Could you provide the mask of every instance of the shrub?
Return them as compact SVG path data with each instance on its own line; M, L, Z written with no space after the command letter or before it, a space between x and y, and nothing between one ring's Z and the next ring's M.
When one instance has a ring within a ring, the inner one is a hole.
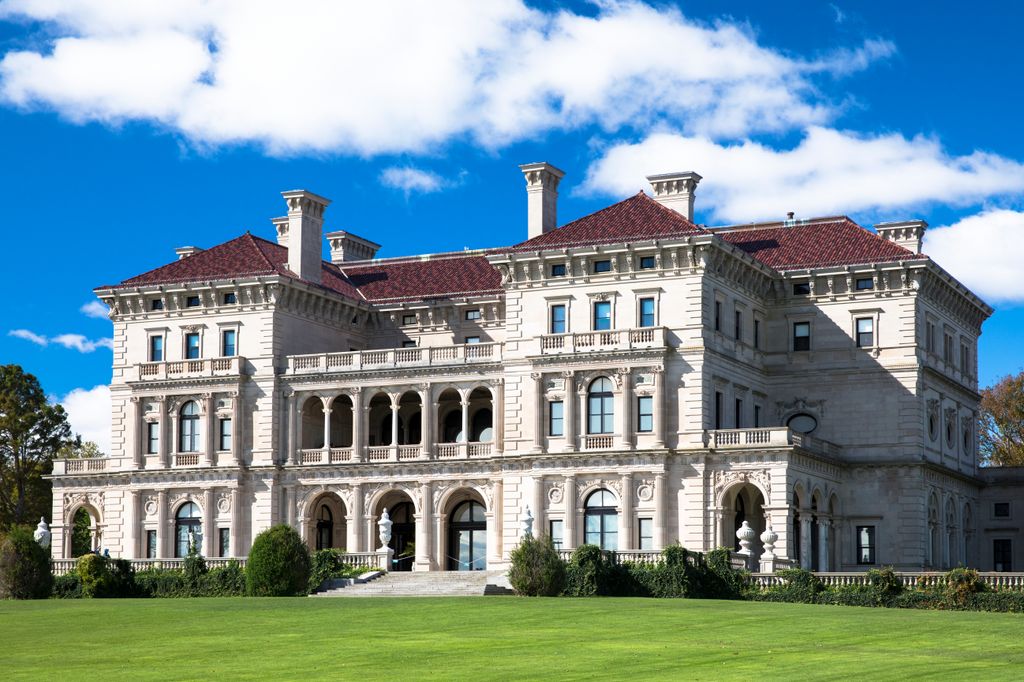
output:
M246 592L246 579L245 572L237 561L231 559L226 566L210 570L203 576L201 592L203 596L244 596Z
M107 568L107 562L103 557L96 554L86 554L78 558L75 570L81 580L82 590L82 596L86 598L101 597L106 594L111 577L110 573Z
M310 574L310 557L308 549L297 532L289 526L281 524L270 528L257 536L250 552L246 569L247 593L252 596L282 596L303 595L307 593Z
M642 586L646 596L673 598L695 596L695 588L700 581L695 567L690 565L689 552L679 544L667 546L662 552L662 562L650 566L632 565L630 569L637 583Z
M982 592L971 595L967 603L967 607L974 610L1000 612L1007 612L1020 613L1024 612L1024 592L1013 590L1004 590L992 592Z
M565 589L566 577L565 563L560 559L551 539L547 537L535 538L527 535L512 552L510 556L511 565L508 573L509 581L517 594L525 596L557 596Z
M785 584L767 589L757 595L758 600L814 604L818 599L818 595L825 590L824 586L818 578L811 572L800 568L793 568L777 571L776 575L785 580Z
M41 599L49 597L53 581L48 553L35 541L31 528L18 526L11 529L7 535L0 540L0 599Z
M182 570L186 587L190 592L201 592L203 588L203 581L208 572L208 568L204 558L193 546L189 550L188 554L184 560Z
M731 561L731 550L727 548L717 548L707 553L703 560L698 559L700 583L697 594L704 598L733 599L741 599L749 590L749 572L742 570L733 569Z
M904 590L903 582L890 565L879 569L872 569L867 572L867 579L875 596L877 605L890 606Z
M594 596L601 593L600 589L606 568L605 560L601 550L597 545L585 544L577 548L571 556L566 572L565 594L569 596L581 597Z
M977 570L960 567L952 569L945 574L945 582L944 597L949 607L961 609L967 608L972 596L977 593L986 591L987 587L981 579Z
M56 576L53 582L52 597L62 599L76 599L82 597L82 592L81 581L79 577L76 573L72 572L65 575Z
M138 595L144 597L162 598L177 597L186 597L191 595L186 585L184 573L180 570L159 568L154 567L136 573L135 580Z

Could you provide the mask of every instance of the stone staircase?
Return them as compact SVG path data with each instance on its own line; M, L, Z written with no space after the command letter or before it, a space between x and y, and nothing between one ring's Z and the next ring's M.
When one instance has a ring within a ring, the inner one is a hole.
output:
M383 597L452 596L477 596L514 594L504 571L431 571L429 572L395 572L384 574L372 580L326 590L312 596L318 597Z

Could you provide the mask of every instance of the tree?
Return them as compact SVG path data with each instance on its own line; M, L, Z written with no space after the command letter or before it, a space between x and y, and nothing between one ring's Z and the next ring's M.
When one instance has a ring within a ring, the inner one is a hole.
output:
M979 463L984 466L1024 466L1024 371L1014 376L1006 376L993 386L985 389L981 392L981 413L979 421Z
M42 477L52 470L52 460L60 448L71 442L71 432L64 409L59 405L49 405L37 378L25 372L17 365L0 365L0 529L17 524L35 523L51 509L51 484Z
M77 436L74 441L68 443L60 448L57 453L57 457L63 459L81 459L100 458L106 456L100 450L98 445L93 441L82 441L80 436Z

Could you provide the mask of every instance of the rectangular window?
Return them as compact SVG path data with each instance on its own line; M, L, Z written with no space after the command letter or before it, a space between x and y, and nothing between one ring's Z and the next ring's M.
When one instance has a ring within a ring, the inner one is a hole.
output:
M759 319L755 318L753 322L753 345L755 349L761 349L760 330L761 322Z
M925 343L926 351L933 354L935 350L935 324L929 321L926 324Z
M151 559L157 558L157 530L146 530L146 558Z
M1010 518L1010 502L997 502L993 504L993 518Z
M201 305L200 298L198 295L186 296L186 307L198 307Z
M654 256L642 256L639 260L639 269L643 270L650 269L654 269L656 265L656 260Z
M159 362L163 361L164 357L163 342L164 340L162 336L151 336L149 343L149 360L152 362Z
M639 327L653 327L655 324L655 298L641 298L639 301Z
M185 359L200 359L200 337L199 333L187 333L185 337Z
M152 299L150 302L150 310L155 311L159 311L164 309L164 303L162 299Z
M761 406L755 404L753 414L753 424L754 428L761 428Z
M597 331L604 330L609 330L612 328L611 321L611 303L607 301L596 301L593 307L594 314L593 325L593 329Z
M475 335L473 336L466 336L464 343L469 344L479 344L481 341L481 337Z
M222 334L222 356L227 357L232 357L236 355L236 338L237 334L235 330L224 330Z
M650 550L654 549L653 542L654 529L653 524L653 519L649 518L640 518L638 521L638 548L641 550Z
M560 437L564 435L564 405L563 401L553 401L549 403L549 436Z
M223 295L223 303L226 305L230 305L237 304L237 298L235 293L230 292Z
M737 309L734 313L734 338L737 340L741 340L742 336L742 312Z
M798 322L793 324L793 351L810 351L810 322Z
M722 392L715 392L714 417L714 421L715 429L721 429L723 422L723 402L724 400Z
M993 539L993 563L994 571L999 572L1012 572L1012 544L1010 539Z
M736 398L734 407L735 409L734 420L735 428L742 428L743 400L738 398Z
M874 337L873 318L856 318L856 343L857 347L866 348L874 347Z
M640 396L638 399L638 407L637 412L638 416L637 429L638 432L653 432L653 396Z
M722 303L716 300L714 304L714 329L717 333L721 331L721 323Z
M218 449L221 451L227 451L231 450L232 444L232 418L224 418L219 420L219 445Z
M557 263L551 265L550 272L551 277L565 277L567 273L567 268L565 263Z
M874 283L872 278L858 278L855 282L855 288L857 291L872 290L874 289Z
M799 282L794 282L792 289L794 296L809 295L810 293L810 281L801 281Z
M563 303L550 306L550 314L549 333L556 334L561 334L566 333L566 307Z
M549 523L549 534L553 544L556 549L561 549L563 545L563 530L564 524L562 520L551 520Z
M478 309L465 310L465 321L477 321L481 319L481 311L482 310Z
M943 355L944 361L948 364L952 364L953 360L953 336L947 333L944 336L944 350Z
M857 563L864 565L871 565L876 563L875 552L876 545L875 526L859 526L856 528L857 548Z
M593 273L604 273L611 272L611 260L599 260L593 262Z
M159 422L146 422L146 433L147 441L146 454L157 454L159 446Z
M402 317L402 322L401 322L403 326L408 325L412 325L416 324L416 314L404 314Z
M969 369L970 365L970 356L968 346L965 344L961 344L960 351L960 368L963 372L967 373Z
M403 340L402 345L403 348L413 348L417 346L417 344L415 340Z
M227 528L219 528L219 540L218 555L221 557L230 557L230 530Z

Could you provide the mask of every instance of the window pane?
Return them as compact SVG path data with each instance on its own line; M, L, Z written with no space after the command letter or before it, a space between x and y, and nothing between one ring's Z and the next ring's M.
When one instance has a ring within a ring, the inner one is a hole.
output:
M874 287L873 278L858 278L856 281L856 290L872 290Z
M561 277L566 276L566 266L563 262L562 264L553 264L551 267L551 277Z
M550 333L557 334L565 333L566 329L566 309L565 305L552 305L550 311Z
M606 301L599 302L594 303L594 330L607 330L611 329L611 303Z
M563 520L551 520L549 523L549 534L555 547L557 548L561 548L563 541Z
M655 299L651 298L640 299L640 312L639 327L650 327L655 325Z
M560 436L564 435L564 421L563 417L564 403L561 401L552 401L550 405L549 435L554 436Z
M232 421L230 418L220 419L220 450L226 451L231 449L232 433Z
M593 262L593 272L598 273L603 273L611 271L611 260L601 260Z
M200 356L200 337L198 333L190 333L186 335L186 359L198 359Z
M648 550L653 549L653 519L647 518L639 518L639 549L644 550Z
M643 256L640 258L639 265L640 269L651 269L655 268L656 262L654 256Z
M225 330L223 333L223 341L222 356L229 357L236 355L236 332L233 330Z
M653 396L642 396L638 398L638 423L637 428L639 432L649 432L653 431Z
M159 362L163 361L163 336L154 336L150 338L150 361L155 362Z
M810 349L810 324L806 322L800 322L793 325L793 349L796 351L805 351Z

